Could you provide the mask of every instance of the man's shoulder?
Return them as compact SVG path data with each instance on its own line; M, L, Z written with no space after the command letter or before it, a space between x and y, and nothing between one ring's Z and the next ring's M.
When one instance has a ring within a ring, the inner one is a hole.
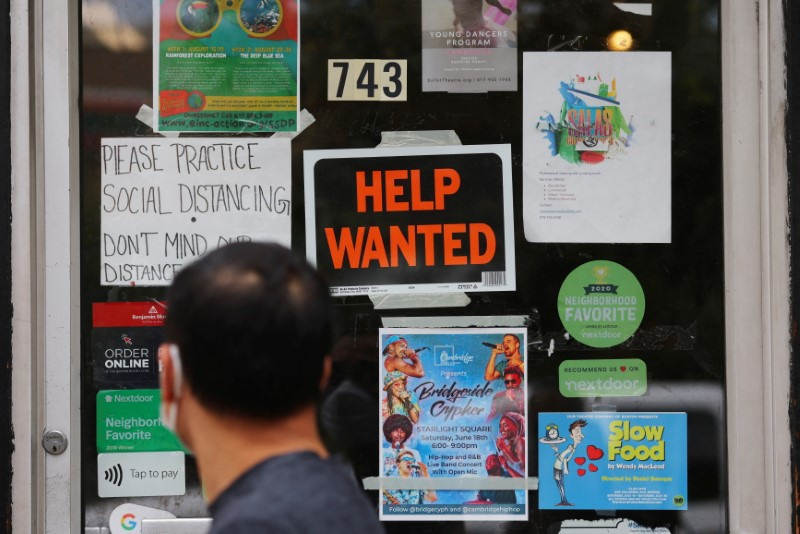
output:
M296 453L268 459L252 468L236 481L212 506L213 521L236 532L239 525L263 525L267 530L253 530L253 532L307 532L316 525L325 524L327 532L382 532L375 511L353 479L342 466L331 460L322 459L311 453ZM279 524L291 525L291 529L279 528Z
M262 518L232 517L222 517L213 521L209 534L238 534L273 533L291 534L298 531L290 524L279 518L274 518L270 519Z

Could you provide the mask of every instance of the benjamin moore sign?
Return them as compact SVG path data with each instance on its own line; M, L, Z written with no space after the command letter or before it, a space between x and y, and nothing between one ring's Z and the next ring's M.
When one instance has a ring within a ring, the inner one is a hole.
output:
M146 388L158 388L158 369L157 350L163 339L162 324L167 312L163 304L153 302L125 302L123 303L93 303L92 308L93 317L92 346L94 365L94 385L99 388L133 387Z

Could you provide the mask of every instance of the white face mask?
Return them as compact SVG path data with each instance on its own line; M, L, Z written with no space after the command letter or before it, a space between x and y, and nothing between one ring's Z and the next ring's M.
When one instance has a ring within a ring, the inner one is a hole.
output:
M178 399L180 399L183 379L182 374L182 368L179 350L176 344L171 344L166 347L167 354L171 361L173 373L173 391L174 401L167 403L162 399L160 406L160 415L163 427L169 430L179 438L177 431Z

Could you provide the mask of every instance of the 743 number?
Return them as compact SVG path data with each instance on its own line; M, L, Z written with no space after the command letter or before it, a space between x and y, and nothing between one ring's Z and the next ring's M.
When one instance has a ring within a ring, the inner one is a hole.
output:
M407 100L406 80L407 60L329 60L328 100L357 101L371 100L382 101L403 101Z

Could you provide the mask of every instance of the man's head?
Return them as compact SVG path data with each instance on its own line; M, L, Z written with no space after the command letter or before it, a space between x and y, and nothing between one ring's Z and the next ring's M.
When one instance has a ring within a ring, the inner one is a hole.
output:
M413 471L418 467L413 453L405 449L404 449L397 452L396 459L397 469L401 476L410 476Z
M404 358L408 345L407 340L401 337L393 336L390 337L386 346L384 347L383 354L392 357L397 357Z
M490 454L486 457L485 464L485 468L488 475L493 476L501 476L503 472L503 469L500 463L498 455L494 454Z
M324 367L331 340L332 306L327 287L321 276L304 260L283 247L275 244L237 243L215 250L184 268L176 277L168 293L168 311L165 326L166 342L178 346L185 380L192 393L205 409L218 414L263 419L279 419L313 403L320 395Z
M413 426L409 418L401 414L392 414L387 418L382 427L383 433L387 441L395 447L401 447L411 435L413 431Z
M515 354L519 352L520 345L520 341L519 337L513 334L507 334L503 336L502 346L504 354L507 358L511 358Z
M522 383L523 379L523 374L520 368L516 366L510 366L505 369L503 378L506 389L519 389Z
M580 419L572 422L569 427L568 431L571 437L578 443L583 440L582 428L586 426L588 423L586 420Z

